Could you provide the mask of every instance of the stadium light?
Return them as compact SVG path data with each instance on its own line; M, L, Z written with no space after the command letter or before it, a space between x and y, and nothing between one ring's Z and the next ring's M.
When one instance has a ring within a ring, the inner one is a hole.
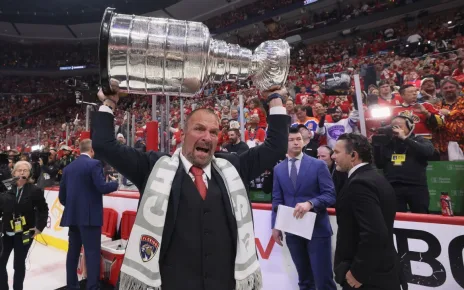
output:
M376 108L371 108L370 110L371 112L371 116L375 119L386 118L390 116L391 116L391 112L389 107L378 107Z

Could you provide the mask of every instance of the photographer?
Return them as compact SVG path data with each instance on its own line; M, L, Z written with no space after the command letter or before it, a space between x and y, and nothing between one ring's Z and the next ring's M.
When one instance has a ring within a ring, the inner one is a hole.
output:
M14 260L13 265L15 271L13 281L13 289L18 290L23 289L23 284L26 269L25 264L26 257L34 237L42 232L46 225L48 217L48 206L45 200L43 190L34 185L29 183L30 179L32 166L29 162L23 161L19 161L14 166L12 175L18 178L11 189L0 194L0 210L3 214L3 253L0 259L0 289L9 289L8 284L8 278L6 266L11 253L14 249Z
M54 185L57 178L57 175L60 169L60 165L57 159L57 152L55 148L50 148L49 153L40 153L38 163L40 167L40 174L37 180L37 186L42 189Z
M391 120L391 125L377 131L383 135L373 135L374 158L376 166L383 170L385 176L395 190L397 199L397 211L402 212L406 212L409 205L410 211L414 213L428 213L429 202L430 198L427 183L426 171L427 161L434 153L434 148L430 140L426 139L421 136L416 136L413 132L415 126L413 120L405 116L396 116Z

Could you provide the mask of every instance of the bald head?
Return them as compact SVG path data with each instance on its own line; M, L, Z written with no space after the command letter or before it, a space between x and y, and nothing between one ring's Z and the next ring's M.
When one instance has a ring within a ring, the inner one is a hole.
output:
M189 124L193 116L197 114L202 113L202 115L206 115L210 114L216 117L216 118L219 124L220 122L219 117L217 116L213 110L206 108L200 108L192 111L186 118L186 120L184 126L184 130L187 131L190 125Z

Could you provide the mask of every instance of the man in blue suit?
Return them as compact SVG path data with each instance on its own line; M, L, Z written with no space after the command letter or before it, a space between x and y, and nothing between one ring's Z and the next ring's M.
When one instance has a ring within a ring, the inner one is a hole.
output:
M91 139L85 139L80 144L80 149L81 153L80 157L65 167L60 185L59 196L60 203L65 206L60 225L62 227L69 227L69 248L67 254L66 268L67 274L67 289L80 289L77 274L77 269L81 246L84 245L84 249L87 269L87 289L99 289L101 234L101 229L103 222L103 194L107 194L118 190L118 182L111 182L107 183L103 175L102 165L100 161L93 159L94 153Z
M290 128L288 140L288 158L274 167L274 173L272 199L272 235L277 244L282 245L282 232L274 228L276 219L277 209L280 204L295 208L294 214L295 218L302 218L306 212L311 211L317 213L312 239L309 240L286 232L286 242L298 273L300 290L313 290L317 289L330 290L335 290L336 286L333 277L331 250L331 242L332 230L326 208L335 204L335 194L334 185L329 171L325 162L314 158L302 153L303 139L297 128Z

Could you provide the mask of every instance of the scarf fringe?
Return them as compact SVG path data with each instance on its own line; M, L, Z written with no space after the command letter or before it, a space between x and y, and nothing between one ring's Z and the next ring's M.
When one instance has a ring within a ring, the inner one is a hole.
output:
M259 269L254 272L254 273L250 275L245 279L238 281L236 281L236 289L234 290L258 290L262 289L263 285L262 276L260 269Z
M120 277L119 289L142 290L162 290L161 286L159 287L152 287L145 284L132 276L129 275L125 273L121 272Z

